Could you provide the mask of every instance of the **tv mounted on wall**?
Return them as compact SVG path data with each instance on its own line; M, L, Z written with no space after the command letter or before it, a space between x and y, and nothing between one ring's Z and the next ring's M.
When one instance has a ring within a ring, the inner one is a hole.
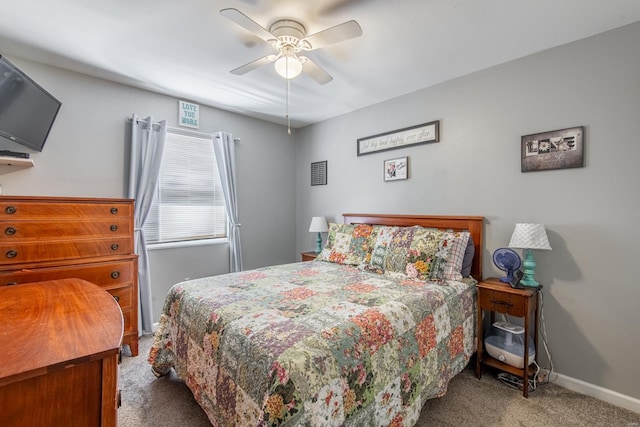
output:
M28 148L41 152L62 103L54 97L4 57L0 55L0 136L1 136Z

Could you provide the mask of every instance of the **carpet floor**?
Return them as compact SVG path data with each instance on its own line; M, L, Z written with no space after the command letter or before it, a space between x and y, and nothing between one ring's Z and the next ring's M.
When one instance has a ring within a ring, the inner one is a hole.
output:
M426 401L416 427L439 426L479 426L562 427L575 426L640 427L640 414L568 390L552 383L539 386L527 399L521 396L521 392L506 385L487 372L478 381L472 369L468 368L450 382L447 394L443 397ZM152 373L146 360L152 341L152 336L145 336L140 339L139 357L124 357L120 369L120 388L122 392L122 405L119 411L119 427L151 426L156 427L171 427L175 426L196 427L211 425L203 411L195 401L189 389L173 372L158 380Z

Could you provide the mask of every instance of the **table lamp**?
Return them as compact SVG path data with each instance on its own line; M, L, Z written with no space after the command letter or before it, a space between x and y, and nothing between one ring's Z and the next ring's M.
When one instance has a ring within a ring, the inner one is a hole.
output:
M543 224L539 224L517 223L508 247L524 249L525 256L522 264L524 271L524 276L519 283L524 286L534 287L538 287L539 283L535 279L535 274L536 263L533 256L532 249L551 250L547 235Z
M322 251L322 240L321 233L328 232L328 224L325 217L313 217L309 228L309 232L317 232L317 238L316 243L317 243L315 252L318 253Z

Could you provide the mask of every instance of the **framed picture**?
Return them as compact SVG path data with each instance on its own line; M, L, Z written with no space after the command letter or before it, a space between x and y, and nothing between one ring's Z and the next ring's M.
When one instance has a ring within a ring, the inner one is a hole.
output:
M317 162L311 162L311 186L323 185L327 185L327 161L321 161Z
M527 135L521 137L521 171L526 172L547 170L554 169L575 168L584 166L584 126L570 128Z
M411 145L422 144L439 141L439 121L432 121L432 122L375 135L357 139L357 156L404 147Z
M403 157L401 158L393 159L384 161L384 181L404 180L408 179L408 157Z

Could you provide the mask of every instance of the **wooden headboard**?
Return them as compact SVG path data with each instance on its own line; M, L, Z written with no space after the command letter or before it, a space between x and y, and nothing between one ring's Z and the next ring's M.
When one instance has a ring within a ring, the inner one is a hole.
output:
M471 272L472 277L478 280L482 280L482 255L484 242L483 239L483 229L484 217L480 216L462 216L406 215L364 214L343 213L345 224L364 224L398 226L410 226L417 225L425 227L459 231L468 230L473 238L475 250Z

